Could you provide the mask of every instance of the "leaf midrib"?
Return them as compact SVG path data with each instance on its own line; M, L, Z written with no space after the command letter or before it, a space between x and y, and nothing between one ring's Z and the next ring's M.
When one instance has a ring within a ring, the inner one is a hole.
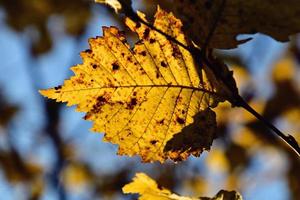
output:
M215 92L207 90L208 89L194 87L190 86L182 85L123 85L121 86L112 86L94 87L81 89L63 90L59 90L62 92L70 92L81 91L88 90L105 89L110 89L127 88L147 88L151 87L162 88L174 88L187 89L196 91L200 91L211 94L221 96L221 95Z

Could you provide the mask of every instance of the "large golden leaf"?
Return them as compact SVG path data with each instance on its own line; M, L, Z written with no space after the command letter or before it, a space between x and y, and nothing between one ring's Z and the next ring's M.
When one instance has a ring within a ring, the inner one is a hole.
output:
M137 193L140 195L139 200L242 200L242 198L240 194L234 191L226 191L222 190L217 193L214 197L210 198L206 197L194 198L190 197L180 196L174 193L167 189L159 187L157 183L152 179L145 174L143 173L137 173L132 182L128 184L123 187L123 191L125 194L132 193Z
M115 27L103 27L104 36L90 39L90 49L82 53L83 63L71 68L75 75L64 82L63 86L59 86L52 89L40 91L43 95L61 102L67 102L69 106L77 104L77 111L87 113L84 119L94 121L93 131L105 133L104 140L120 145L118 154L131 156L139 154L144 162L163 161L168 158L176 161L185 159L191 154L198 156L202 151L210 148L212 141L215 136L216 126L215 114L210 108L215 106L227 96L228 91L223 88L206 66L196 66L190 53L186 50L171 42L164 36L146 26L127 19L126 24L132 31L137 33L140 39L131 50L123 34ZM158 8L155 18L154 26L168 34L184 44L188 44L181 30L182 23L172 15ZM144 15L139 13L140 17L145 19Z

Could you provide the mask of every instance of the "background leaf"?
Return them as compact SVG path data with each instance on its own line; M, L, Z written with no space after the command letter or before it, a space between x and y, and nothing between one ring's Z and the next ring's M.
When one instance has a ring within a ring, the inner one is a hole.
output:
M205 41L214 25L216 19L220 16L219 22L218 22L214 33L209 44L210 48L217 48L226 49L235 48L240 44L249 41L249 39L237 39L238 34L253 34L258 32L261 33L266 34L281 42L289 40L289 36L298 33L300 30L300 23L298 19L300 18L300 8L298 0L276 1L276 3L272 0L263 0L265 1L255 0L248 1L240 0L199 0L195 1L185 0L180 1L174 0L172 3L172 10L182 19L185 26L185 29L192 40L201 46L205 43Z

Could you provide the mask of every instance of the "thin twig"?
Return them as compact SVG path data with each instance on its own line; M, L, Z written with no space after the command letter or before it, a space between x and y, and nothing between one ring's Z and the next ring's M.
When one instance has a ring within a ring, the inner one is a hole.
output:
M241 98L240 98L238 102L241 105L237 105L241 107L242 107L254 116L266 126L279 136L279 138L287 144L299 157L300 159L300 149L299 145L293 136L289 135L286 135L283 133L271 123L264 117L258 113L247 103Z

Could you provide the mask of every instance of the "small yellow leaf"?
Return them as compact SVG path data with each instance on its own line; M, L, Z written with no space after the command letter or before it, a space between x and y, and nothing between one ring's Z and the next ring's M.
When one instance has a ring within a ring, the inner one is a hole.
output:
M123 187L123 191L125 194L132 193L138 193L141 195L138 200L196 200L196 198L182 197L170 192L170 191L164 188L159 188L156 182L145 174L143 173L137 173L135 177L132 182L128 184Z
M137 173L132 182L128 184L123 187L123 193L127 194L130 193L137 193L140 195L139 200L202 200L200 199L207 200L242 200L242 198L240 194L234 191L226 191L222 190L218 192L218 194L211 198L204 197L196 198L180 196L164 188L160 188L155 181L143 173Z
M190 155L199 156L202 151L209 149L215 136L216 128L215 114L211 109L230 95L227 89L223 87L208 67L196 65L191 54L185 49L169 40L161 34L142 24L126 19L126 25L134 32L138 34L140 41L131 49L123 33L114 27L103 27L103 37L94 38L89 40L90 50L80 53L84 63L71 68L75 75L61 85L52 89L40 91L43 95L61 102L67 102L68 106L77 105L77 111L87 113L84 118L95 122L92 131L105 133L104 140L119 145L118 155L140 155L144 162L158 161L162 162L169 158L175 161L186 159ZM173 37L183 44L189 44L181 30L182 25L181 21L175 18L172 13L168 13L158 8L153 26ZM231 73L221 65L222 73ZM140 17L146 20L142 13L138 13ZM217 60L211 60L214 64L219 64Z

